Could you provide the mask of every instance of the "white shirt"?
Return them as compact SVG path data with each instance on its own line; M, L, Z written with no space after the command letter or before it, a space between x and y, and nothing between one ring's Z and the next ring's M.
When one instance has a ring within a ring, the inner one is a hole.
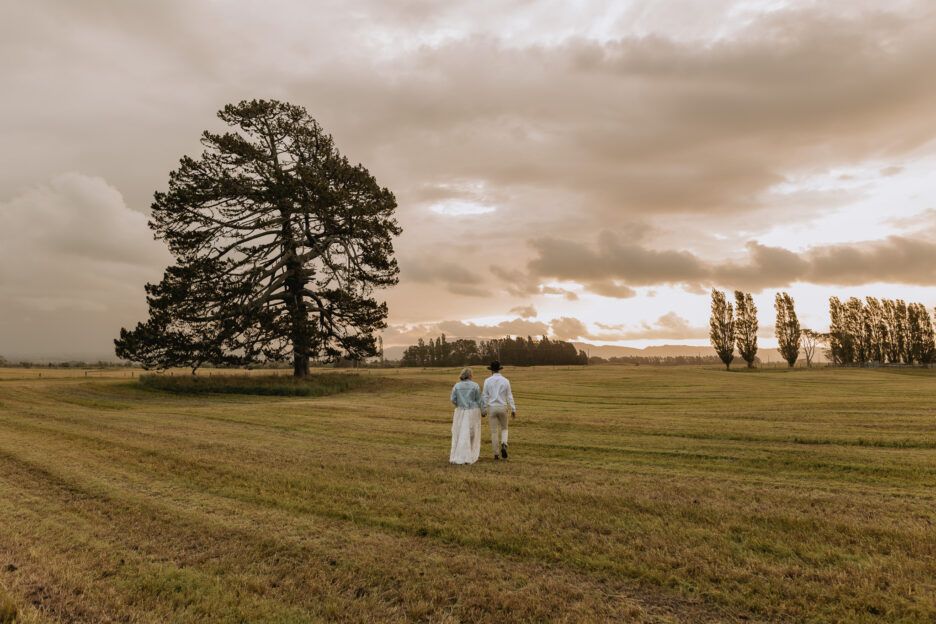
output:
M512 394L509 380L504 377L499 373L494 373L484 381L482 397L485 405L497 407L509 404L512 411L516 411L513 395Z

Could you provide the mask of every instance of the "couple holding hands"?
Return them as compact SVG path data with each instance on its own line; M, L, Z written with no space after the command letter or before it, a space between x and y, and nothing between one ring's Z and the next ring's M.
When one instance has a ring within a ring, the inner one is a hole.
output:
M481 431L480 422L482 417L486 415L490 417L492 443L495 461L507 457L508 429L507 409L509 404L511 418L515 417L516 409L509 381L499 372L502 368L498 361L494 361L488 368L492 373L484 382L483 392L472 379L472 369L464 368L460 375L460 381L453 386L450 399L455 406L452 430L450 462L456 464L471 464L477 461L480 453Z

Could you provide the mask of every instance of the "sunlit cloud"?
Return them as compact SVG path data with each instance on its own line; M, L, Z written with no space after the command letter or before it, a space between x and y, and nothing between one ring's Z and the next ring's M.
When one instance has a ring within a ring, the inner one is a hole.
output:
M432 205L430 209L435 213L448 216L474 216L492 213L496 211L497 207L466 200L449 200Z

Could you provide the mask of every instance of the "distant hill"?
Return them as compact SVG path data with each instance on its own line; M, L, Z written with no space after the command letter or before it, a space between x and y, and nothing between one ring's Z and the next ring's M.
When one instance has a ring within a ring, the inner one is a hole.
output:
M581 342L574 342L576 348L588 352L590 356L595 356L607 359L613 357L665 357L688 356L708 356L715 355L714 349L709 346L671 345L659 345L649 346L642 349L609 345L605 346L599 346ZM777 349L770 349L760 348L757 353L757 357L763 362L782 362L782 357ZM826 362L819 347L814 357L815 362ZM800 359L806 361L801 352ZM736 360L740 360L740 356L736 355Z
M708 356L716 354L710 346L672 345L657 345L646 347L641 349L629 347L608 345L602 346L581 342L572 342L577 349L585 351L591 356L601 357L607 359L613 357L664 357L687 356ZM757 356L762 362L781 362L782 358L776 349L759 349ZM390 360L400 360L406 346L392 346L385 348L385 359ZM814 361L824 362L819 348ZM801 353L800 358L805 361ZM735 357L740 361L740 356Z
M407 346L390 346L384 348L384 355L385 359L390 360L400 360Z
M660 357L710 355L714 352L710 347L700 347L685 345L656 345L641 349L630 347L608 345L600 346L582 342L573 342L576 348L588 352L590 356L595 356L604 358L632 356L637 357Z

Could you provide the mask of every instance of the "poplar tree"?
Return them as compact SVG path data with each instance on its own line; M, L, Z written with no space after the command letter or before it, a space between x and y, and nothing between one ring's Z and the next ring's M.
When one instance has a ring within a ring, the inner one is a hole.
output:
M884 342L884 347L888 363L895 364L900 363L900 357L903 352L902 320L897 309L897 302L892 299L881 299L881 306L886 330L886 334Z
M846 365L853 363L854 351L851 337L846 328L845 317L845 307L838 298L833 296L829 300L830 310L829 353L835 364Z
M851 297L845 304L844 312L845 328L851 338L853 347L854 361L860 366L864 366L869 359L869 349L870 343L865 323L865 313L863 301L855 297Z
M734 293L735 297L735 313L734 328L736 345L740 355L747 363L748 368L752 368L758 348L757 341L758 324L757 313L751 294L736 290Z
M169 174L168 192L156 192L150 224L156 238L165 240L175 260L159 284L146 284L150 318L131 331L122 329L115 344L118 357L159 368L206 361L233 364L292 359L295 377L308 375L310 359L361 358L377 354L375 331L386 327L387 306L373 298L373 290L397 283L398 269L391 240L401 232L394 218L396 199L361 165L352 165L336 148L333 140L302 107L275 101L254 100L226 106L217 116L233 130L218 134L204 131L201 141L205 150L200 158L182 157L179 168Z
M787 293L777 293L775 297L776 323L775 331L778 342L778 348L783 358L787 361L789 366L793 367L798 357L800 346L801 332L799 323L795 312L794 301Z
M730 369L730 364L733 359L735 333L732 304L728 302L725 293L712 289L712 299L710 325L710 337L711 343L720 358L726 366L726 369Z
M900 357L899 361L905 364L911 364L913 360L911 344L911 326L908 314L909 310L908 306L904 300L896 300L896 310L899 326L899 338L898 342L900 350Z
M920 303L912 303L907 306L908 318L908 324L910 328L910 362L915 361L928 366L933 360L936 353L936 345L934 345L934 332L931 318L926 307Z
M868 343L867 353L869 362L885 363L887 350L886 343L887 329L885 324L884 309L878 299L869 296L865 298L864 317L864 330Z

